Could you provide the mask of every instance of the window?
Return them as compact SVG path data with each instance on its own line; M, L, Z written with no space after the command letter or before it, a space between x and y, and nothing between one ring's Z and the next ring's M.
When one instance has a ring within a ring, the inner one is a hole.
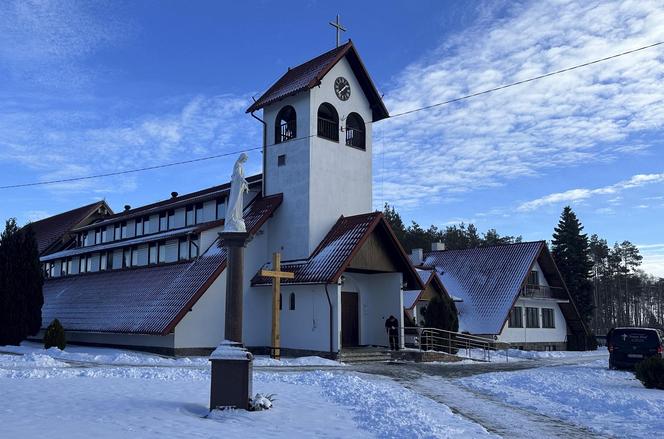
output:
M170 210L168 213L168 228L170 229L174 229L175 227L175 212L174 210Z
M366 149L365 139L366 139L364 122L360 115L356 113L350 113L346 119L346 145L362 149Z
M109 240L108 231L107 227L102 227L101 230L101 242L104 243L108 242Z
M142 236L144 232L142 218L138 218L137 220L136 218L135 229L135 236Z
M286 164L286 155L284 154L277 156L277 162L278 166L285 166Z
M150 218L151 217L147 216L143 218L143 232L144 234L148 234L151 233L150 226Z
M185 260L189 259L189 243L186 238L181 238L179 242L179 260Z
M190 226L195 224L195 216L194 207L191 205L186 207L185 222L186 226Z
M535 270L531 270L528 277L528 284L531 285L539 285L539 275L538 271Z
M128 233L127 224L126 222L122 222L121 225L121 238L124 239L128 237Z
M67 258L67 271L66 269L67 274L74 274L74 270L73 259L69 258L68 260Z
M225 216L225 200L223 199L217 199L216 202L216 219L223 219Z
M199 251L199 244L198 237L192 237L190 241L190 258L194 259L198 257Z
M158 263L165 263L166 261L166 247L164 243L160 243L158 246Z
M275 144L296 138L297 135L296 130L296 114L295 109L291 106L286 106L280 110L276 118L275 125Z
M87 255L85 259L86 261L86 272L91 272L93 267L92 266L93 259L92 256Z
M509 327L512 328L522 328L523 326L523 320L522 307L517 307L513 308L510 312L509 317Z
M540 327L539 320L539 309L537 308L530 307L526 307L526 327L529 328L538 328Z
M166 231L168 228L168 218L166 214L166 212L163 212L159 214L159 231Z
M543 308L542 311L542 328L555 328L554 309L548 308Z
M68 260L65 259L61 260L61 275L63 275L63 276L67 274L67 261Z
M279 297L279 310L282 310L282 295L280 292Z
M103 271L108 269L108 254L106 253L102 253L100 257L100 270Z
M322 103L318 110L318 115L317 136L337 142L339 139L339 120L338 113L332 105L328 103Z
M158 260L157 259L157 245L158 244L154 243L149 245L149 264L156 264Z
M120 240L121 238L121 228L120 224L115 224L114 229L114 240Z
M289 309L291 310L295 310L295 295L294 293L290 293L289 302Z
M131 248L127 248L123 250L123 268L126 268L131 267L131 261L132 263L131 256Z
M131 261L131 265L134 266L138 266L139 264L138 255L139 257L138 249L137 247L133 247L131 250L131 256L132 254Z
M101 230L102 229L99 228L95 229L95 244L99 244L102 242L101 237Z
M204 218L203 203L200 203L195 206L195 218L196 224L200 224L200 223L204 222Z
M85 256L81 256L79 260L79 273L85 273L86 267L86 261Z

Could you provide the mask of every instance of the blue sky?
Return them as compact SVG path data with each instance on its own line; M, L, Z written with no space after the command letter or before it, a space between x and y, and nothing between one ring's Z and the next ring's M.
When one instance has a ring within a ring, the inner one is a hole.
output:
M339 14L392 114L664 40L664 4L658 1L442 2L438 1L404 2L268 2L168 1L114 2L21 1L5 0L0 5L0 185L82 176L239 150L261 145L260 125L244 112L249 103L287 69L333 47L335 33L326 23ZM441 226L464 221L529 239L549 239L563 205L571 204L590 233L597 233L612 242L627 239L641 246L646 270L664 277L664 46L463 102L381 122L374 127L374 198L377 209L385 202L395 205L406 219ZM1 191L0 218L17 217L20 222L35 220L104 197L116 211L125 204L138 205L168 197L172 190L183 193L227 181L233 157L122 177ZM248 171L259 172L260 155L252 152Z

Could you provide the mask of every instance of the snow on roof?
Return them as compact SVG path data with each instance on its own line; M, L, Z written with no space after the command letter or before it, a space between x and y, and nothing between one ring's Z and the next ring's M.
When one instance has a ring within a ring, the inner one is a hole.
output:
M201 257L193 261L132 269L107 271L60 277L48 278L44 284L44 304L42 310L42 325L46 326L57 317L66 330L104 332L153 334L167 335L204 293L226 267L226 251L215 243ZM283 197L279 195L259 199L252 202L245 212L246 225L251 234L255 234L280 204Z
M403 307L406 309L412 309L417 301L417 300L422 292L422 290L403 290Z
M462 250L455 250L428 252L425 256L424 265L435 267L443 284L450 295L463 301L456 304L459 312L459 330L477 334L499 334L510 310L519 293L522 284L534 262L544 247L544 241L537 241L499 246Z

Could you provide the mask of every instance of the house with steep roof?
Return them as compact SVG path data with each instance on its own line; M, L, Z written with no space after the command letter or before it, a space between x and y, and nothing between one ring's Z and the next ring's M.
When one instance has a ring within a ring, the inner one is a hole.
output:
M403 302L405 315L415 324L419 326L424 326L424 315L427 307L434 298L445 298L450 299L454 302L461 302L461 299L450 295L443 284L437 271L431 268L427 269L420 267L415 269L419 276L423 286L421 289L407 290L403 290Z
M352 41L289 70L246 110L264 125L263 173L248 178L249 192L245 197L244 217L250 237L244 253L244 343L248 348L264 352L270 349L272 296L267 280L258 276L276 251L282 253L283 270L295 272L295 279L283 282L280 317L282 352L309 352L336 357L343 348L365 345L388 346L384 322L390 315L403 316L402 290L423 289L422 282L381 213L372 212L372 125L389 115ZM74 238L66 245L41 257L45 272L43 319L45 326L55 317L61 321L71 342L120 346L172 354L208 353L224 339L226 252L219 244L230 186L226 183L189 194L173 196L158 202L101 217L88 223L72 225L68 233Z
M581 317L544 241L537 241L462 250L435 250L424 253L422 265L436 271L449 294L462 300L456 304L459 314L459 331L487 337L503 342L508 342L521 349L550 350L583 349L589 332Z

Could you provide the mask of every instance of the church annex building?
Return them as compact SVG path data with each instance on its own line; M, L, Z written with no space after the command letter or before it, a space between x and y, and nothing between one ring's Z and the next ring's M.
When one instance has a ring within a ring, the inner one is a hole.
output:
M293 273L295 278L282 280L280 304L281 348L284 354L312 353L336 357L344 347L389 345L384 322L392 314L403 324L404 307L416 315L432 294L450 294L459 304L463 323L477 299L453 282L444 252L427 255L428 277L417 271L381 213L372 211L372 124L390 116L351 40L344 44L289 70L246 110L264 125L263 173L247 178L249 193L245 194L243 215L250 237L245 249L243 281L243 330L245 346L257 352L267 352L271 346L272 296L269 280L260 276L275 252L282 253L282 270ZM184 195L177 194L155 203L114 213L104 200L33 223L45 272L43 327L56 318L64 325L69 342L147 350L172 355L207 354L224 340L227 251L219 245L219 232L223 232L230 182ZM514 290L501 302L494 326L469 331L509 339L509 333L500 332L512 307L529 306ZM558 330L551 344L564 343L565 336L578 314L565 298L550 301L556 312ZM540 246L524 266L524 277L539 253ZM550 269L546 254L538 259L545 272Z

